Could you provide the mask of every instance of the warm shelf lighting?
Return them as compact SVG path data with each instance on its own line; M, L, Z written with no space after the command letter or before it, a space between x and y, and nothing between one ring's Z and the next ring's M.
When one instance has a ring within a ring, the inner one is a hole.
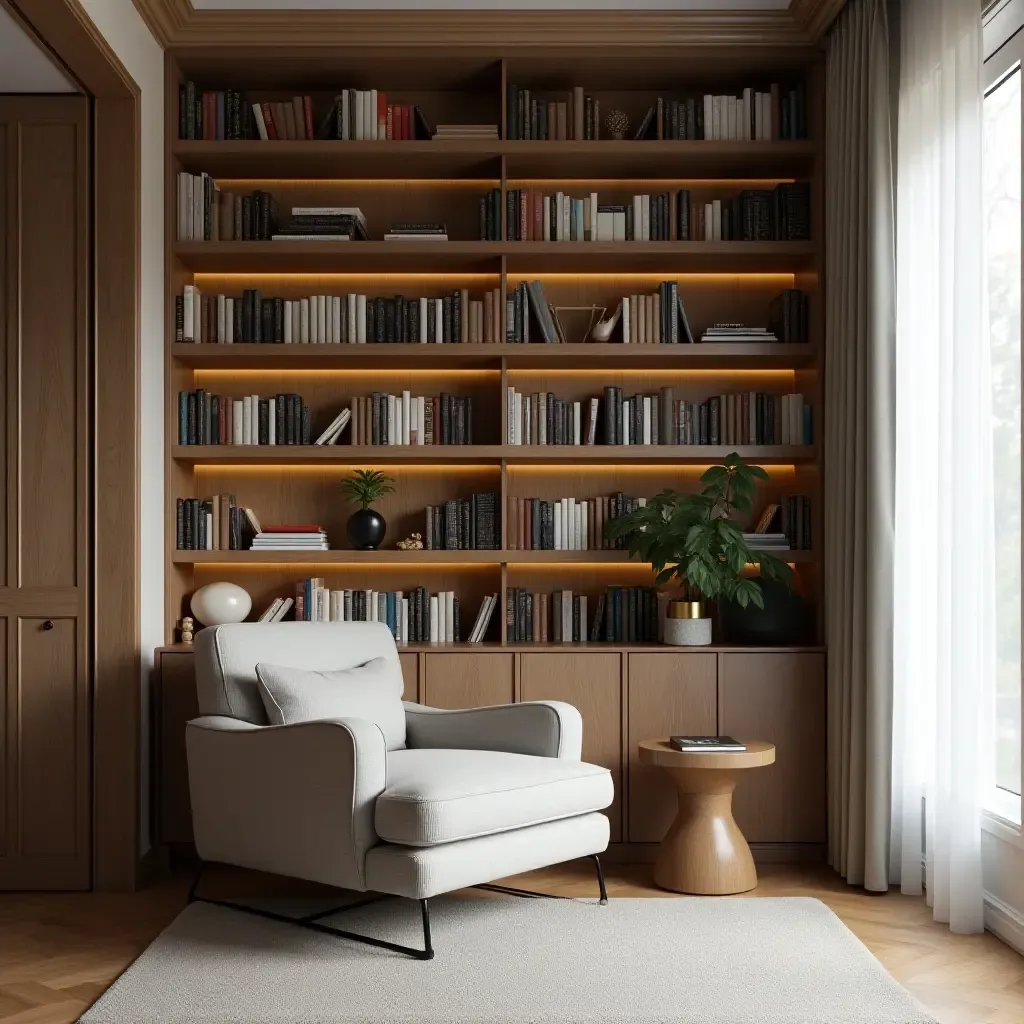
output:
M460 382L477 381L495 381L499 379L501 371L496 369L428 369L424 368L408 369L310 369L306 368L286 369L218 369L196 368L195 375L197 383L229 380L284 380L290 378L325 380L333 378L346 381L413 378L418 381L442 380L457 377ZM346 347L336 345L332 348Z
M386 189L431 188L456 190L460 189L486 187L494 188L500 186L500 178L467 179L401 178L308 179L294 178L229 178L217 177L218 184L241 185L273 185L291 189L298 187L330 187Z
M554 283L565 282L607 282L614 283L626 281L657 283L667 280L730 284L756 282L791 288L796 275L792 272L711 272L661 273L648 271L642 272L547 272L541 271L533 274L511 272L506 275L509 284L537 279ZM557 247L563 243L547 243Z
M374 572L397 574L413 572L418 573L425 571L445 572L455 570L462 572L470 570L492 573L500 566L500 559L493 562L416 562L412 560L406 563L368 561L362 562L340 563L309 562L301 560L291 561L285 560L270 562L249 563L227 562L197 562L193 564L196 571L215 569L221 572L264 572L270 569L312 569L311 575L328 577L341 574L362 573L370 569Z
M225 279L276 282L292 280L306 284L321 282L325 284L349 281L355 284L365 283L385 287L391 282L427 283L432 281L442 286L456 280L467 282L478 282L493 281L500 278L500 272L452 272L448 273L398 272L389 271L380 273L360 272L314 273L294 272L198 272L193 275L196 281Z
M259 476L283 474L321 476L325 474L340 475L350 473L353 467L382 470L390 475L412 476L416 475L429 476L471 476L483 473L500 473L500 464L402 464L380 463L360 460L357 454L352 454L350 461L296 464L258 464L254 465L238 463L223 464L201 463L194 466L196 474L219 473L244 474ZM359 447L335 446L347 452L357 453ZM340 457L348 459L347 455Z
M508 377L535 377L569 379L585 377L596 377L608 380L611 374L616 379L629 378L670 377L705 381L711 379L730 381L774 381L780 383L795 382L796 371L792 369L707 369L703 368L673 369L652 368L646 369L599 369L582 367L569 369L561 368L540 369L526 368L511 368L507 370Z
M553 177L540 179L508 179L506 184L509 189L528 187L549 189L553 186L586 187L590 191L613 188L636 190L641 186L648 187L687 185L693 188L769 188L777 184L792 183L798 179L790 177L748 178L684 178L680 177L662 178L645 177L641 175L633 179L566 178Z

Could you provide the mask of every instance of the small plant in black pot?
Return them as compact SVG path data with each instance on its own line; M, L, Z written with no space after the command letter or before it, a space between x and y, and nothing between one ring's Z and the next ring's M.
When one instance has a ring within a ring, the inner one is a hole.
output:
M355 470L351 477L341 483L347 499L361 507L349 517L347 531L350 542L355 549L372 550L378 549L385 537L387 525L385 519L371 507L386 494L394 492L394 479L377 470Z

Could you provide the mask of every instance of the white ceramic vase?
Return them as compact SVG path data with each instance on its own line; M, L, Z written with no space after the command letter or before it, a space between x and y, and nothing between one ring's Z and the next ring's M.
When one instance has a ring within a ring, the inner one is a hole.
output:
M702 646L712 644L712 618L667 618L664 623L664 643L673 646Z
M229 582L222 581L208 584L201 587L193 594L190 607L196 619L205 626L243 622L252 608L251 596L241 587Z

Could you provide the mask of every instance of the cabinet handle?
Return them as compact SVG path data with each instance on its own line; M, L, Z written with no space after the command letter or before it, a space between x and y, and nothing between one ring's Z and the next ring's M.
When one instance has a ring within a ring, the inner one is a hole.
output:
M52 620L45 620L42 625L42 630L51 630L54 628L54 624Z

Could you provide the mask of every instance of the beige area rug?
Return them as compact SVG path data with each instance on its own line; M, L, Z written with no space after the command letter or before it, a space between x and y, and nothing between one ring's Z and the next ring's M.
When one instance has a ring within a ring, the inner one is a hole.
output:
M934 1019L892 979L859 941L821 901L802 898L715 899L612 899L607 906L578 901L480 897L431 900L434 960L425 962L210 905L190 904L83 1017L84 1024L182 1024L194 1022L265 1024L454 1022L458 1024L641 1024L935 1024ZM326 922L409 945L421 945L418 905L397 898L354 910Z

